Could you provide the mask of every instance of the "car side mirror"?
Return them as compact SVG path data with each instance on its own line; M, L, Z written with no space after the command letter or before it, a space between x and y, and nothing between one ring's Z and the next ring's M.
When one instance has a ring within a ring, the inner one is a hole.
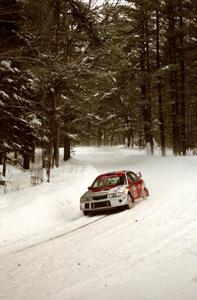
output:
M89 186L88 188L89 192L91 190L91 186Z
M141 172L138 172L138 176L141 178L142 177Z

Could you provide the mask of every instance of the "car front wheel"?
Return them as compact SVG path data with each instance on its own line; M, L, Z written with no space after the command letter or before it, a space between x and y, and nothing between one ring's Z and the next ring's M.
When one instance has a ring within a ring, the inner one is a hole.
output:
M134 203L134 201L130 194L128 194L127 199L128 201L127 208L130 209L133 207Z
M141 197L145 199L147 199L148 195L149 197L149 192L147 188L145 187L143 187L142 192L142 196Z

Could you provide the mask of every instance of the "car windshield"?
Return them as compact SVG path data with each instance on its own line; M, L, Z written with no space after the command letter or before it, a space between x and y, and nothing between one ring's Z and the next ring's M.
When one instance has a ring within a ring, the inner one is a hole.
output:
M92 185L93 188L101 188L111 186L117 186L126 184L126 179L124 175L121 176L115 175L111 176L105 176L97 178Z

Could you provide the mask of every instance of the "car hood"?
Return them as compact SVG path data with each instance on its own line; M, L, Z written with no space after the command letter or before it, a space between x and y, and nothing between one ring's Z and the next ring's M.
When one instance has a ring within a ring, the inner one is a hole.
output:
M93 196L97 195L106 194L118 192L123 192L127 186L128 185L120 185L122 186L113 187L97 188L86 191L83 195L83 197Z

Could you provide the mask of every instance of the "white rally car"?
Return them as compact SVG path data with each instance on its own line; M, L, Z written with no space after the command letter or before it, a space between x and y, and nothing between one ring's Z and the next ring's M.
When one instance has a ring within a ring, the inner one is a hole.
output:
M117 171L115 172L102 174L97 177L92 184L88 189L88 191L84 193L80 199L80 208L83 212L85 216L91 212L102 210L107 210L120 207L132 208L134 202L142 198L146 198L149 196L149 192L141 175L128 170L124 170L122 171Z

